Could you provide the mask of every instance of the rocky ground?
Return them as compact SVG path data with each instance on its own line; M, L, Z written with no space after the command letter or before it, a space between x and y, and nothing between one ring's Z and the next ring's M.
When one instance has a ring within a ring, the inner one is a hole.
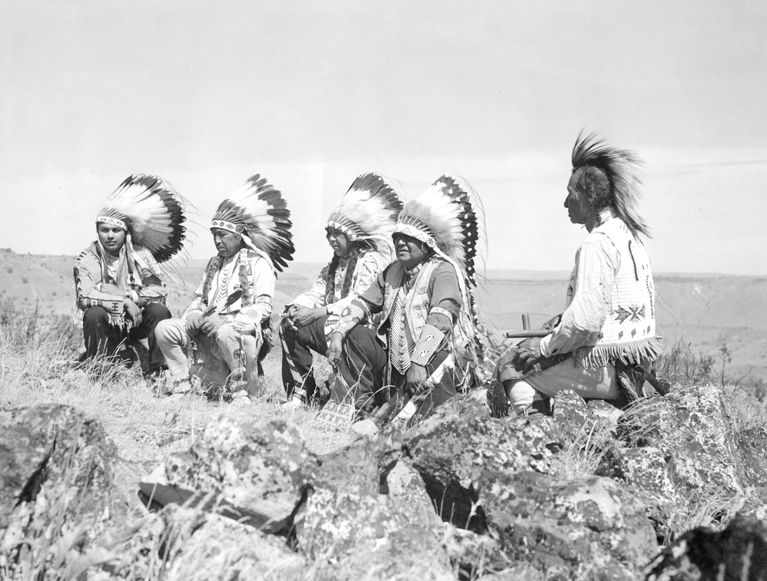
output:
M588 403L569 391L555 400L553 417L493 419L480 391L455 399L429 418L406 431L385 431L376 439L355 438L343 427L331 446L316 446L317 433L303 430L288 418L221 412L196 433L162 455L155 469L137 476L136 496L128 498L114 476L120 468L120 451L96 418L69 405L41 404L0 411L0 573L7 579L457 579L518 580L591 579L620 580L767 579L766 433L736 420L727 390L711 385L677 387L666 397L649 397L623 413L599 401Z

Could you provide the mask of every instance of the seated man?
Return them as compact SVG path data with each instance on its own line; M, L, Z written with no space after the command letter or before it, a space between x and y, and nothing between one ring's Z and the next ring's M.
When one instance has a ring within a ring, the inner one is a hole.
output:
M218 254L209 261L193 300L180 319L163 320L157 327L155 334L169 371L168 393L184 394L191 392L190 373L200 380L204 390L211 395L244 397L258 393L259 363L268 350L269 324L277 270L282 271L294 252L291 235L290 213L281 194L262 177L257 174L249 179L245 190L220 204L211 222L211 231ZM194 357L191 368L186 353L190 348Z
M311 289L295 298L287 307L281 326L281 336L283 349L282 368L283 382L290 406L302 406L315 397L316 385L311 371L313 359L310 350L323 355L327 352L326 328L335 324L347 305L369 287L392 258L391 235L402 204L393 188L380 176L369 172L357 178L346 193L337 209L331 214L326 227L326 236L334 254L329 264L323 269Z
M386 268L370 288L352 301L340 321L331 331L328 358L337 364L360 416L368 415L394 395L398 395L396 409L409 398L412 409L422 415L473 384L477 360L475 318L468 288L473 285L478 225L467 191L452 178L443 175L420 197L406 204L401 212L393 235L397 260ZM369 319L377 313L383 313L378 333L358 323ZM348 395L333 393L334 399L342 399ZM376 415L381 423L387 418Z
M185 216L182 199L172 187L157 177L136 174L128 177L109 198L96 220L97 239L78 256L74 269L77 307L83 311L83 332L86 351L84 359L116 355L120 346L131 340L149 338L149 359L145 373L158 374L165 363L154 339L155 326L162 320L171 316L165 304L167 293L157 264L168 259L181 249L185 235Z
M572 155L573 171L569 181L565 203L571 222L584 225L589 232L577 253L567 293L568 305L560 320L545 338L526 339L504 356L499 365L500 379L512 406L518 413L548 412L548 398L565 389L572 389L586 399L631 400L641 391L645 372L663 349L656 335L654 285L649 256L640 236L648 236L648 228L634 208L639 192L635 170L639 162L632 153L609 146L592 134L576 140Z

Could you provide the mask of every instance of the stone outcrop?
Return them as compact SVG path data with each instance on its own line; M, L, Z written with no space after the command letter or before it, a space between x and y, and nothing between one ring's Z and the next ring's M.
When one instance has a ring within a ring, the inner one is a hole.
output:
M80 551L87 549L109 519L127 512L125 506L116 500L113 490L113 462L118 451L98 422L72 407L46 404L0 412L0 541L0 553L11 559L5 564L12 570L19 550L27 551L27 559L40 559L39 567L45 567L45 554L29 555L29 547L43 548L61 541L62 559L66 560L67 550L71 548L73 558L79 557ZM66 531L69 535L66 540L62 538Z
M664 398L657 397L640 401L622 416L618 422L616 443L606 454L599 473L624 483L633 490L646 506L647 513L654 521L658 537L663 540L676 525L668 520L684 521L713 498L724 507L735 507L746 500L747 465L725 412L720 387L709 385L705 386L679 387Z
M685 533L662 551L646 568L646 581L698 581L709 580L736 581L767 581L767 525L760 520L738 516L722 532L704 528L696 528Z
M148 579L165 579L169 581L206 581L212 579L231 581L246 579L258 581L299 581L304 579L307 564L304 558L287 547L284 538L265 534L252 527L219 515L192 508L169 505L160 512L147 518L141 527L132 534L127 542L114 548L115 559L104 569L109 578Z
M564 578L596 578L633 579L641 563L646 562L656 551L655 533L643 507L624 486L610 479L592 476L566 481L557 480L560 456L585 436L608 432L615 425L616 415L606 410L597 411L573 393L554 400L554 417L531 420L524 418L493 419L485 406L469 399L457 399L445 405L405 437L408 459L423 478L433 502L443 519L480 537L496 539L502 557L491 544L481 544L482 559L473 562L471 543L454 543L453 551L463 570L482 568L489 573L516 575L512 567L521 562L540 573L557 573Z
M188 451L171 454L160 468L140 483L141 491L146 500L163 505L171 503L186 503L223 514L267 532L285 534L290 530L295 512L307 494L311 483L315 481L320 463L314 454L308 451L298 432L281 421L276 420L260 425L255 421L239 423L224 415L210 422Z

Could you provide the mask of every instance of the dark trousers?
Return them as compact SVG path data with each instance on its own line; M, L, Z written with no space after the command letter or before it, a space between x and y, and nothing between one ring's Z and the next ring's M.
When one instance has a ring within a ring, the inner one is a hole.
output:
M384 393L384 378L387 360L385 349L377 337L375 331L362 325L356 325L345 338L338 370L346 386L346 394L340 394L336 389L332 395L335 401L353 400L357 409L368 410L388 399L388 392ZM295 389L303 384L307 398L311 398L317 388L311 371L312 361L311 350L325 356L327 352L327 344L324 332L326 316L294 331L284 321L280 328L283 347L282 366L282 379L289 398Z
M344 381L347 392L344 399L352 399L356 409L364 415L370 413L387 401L391 394L390 386L386 382L386 372L388 361L387 353L375 330L358 324L345 337L342 351L338 366L339 372ZM338 399L338 394L332 394L334 399Z
M324 332L324 326L327 316L321 318L308 325L294 329L289 326L287 318L283 320L280 329L280 333L282 345L282 374L283 384L289 400L297 387L305 389L307 401L314 396L316 389L316 382L311 371L313 360L311 350L323 356L327 354L327 344Z
M162 320L171 318L170 312L166 306L160 303L148 303L142 310L142 321L140 325L134 327L128 332L109 323L109 314L107 310L100 306L91 307L85 310L83 316L83 332L87 358L99 356L111 356L115 355L121 343L148 338L149 348L148 372L158 371L164 367L164 358L158 347L154 332L156 326Z

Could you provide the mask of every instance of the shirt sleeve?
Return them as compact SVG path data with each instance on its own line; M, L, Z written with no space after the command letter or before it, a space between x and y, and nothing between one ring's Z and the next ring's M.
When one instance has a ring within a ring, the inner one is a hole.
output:
M338 301L327 305L327 312L340 315L349 304L356 298L360 296L370 287L375 284L378 276L384 269L386 265L384 259L379 252L370 251L366 253L357 261L353 275L352 286L348 295Z
M142 287L137 293L139 297L149 302L165 302L167 295L167 289L161 278L161 272L154 258L149 251L144 250L136 256L136 262L141 274L142 283Z
M272 301L275 291L276 276L271 266L265 258L259 256L249 258L250 266L249 282L251 286L251 304L243 306L239 313L235 315L234 319L243 322L253 322L258 326L263 321L269 318L272 312Z
M195 296L193 300L185 310L181 317L184 322L190 314L196 311L203 312L207 309L203 302L203 292L204 284L208 274L208 270L210 267L210 261L204 270L199 284L194 294Z
M454 323L457 318L461 308L462 302L461 292L457 275L452 265L444 261L434 270L429 284L430 294L430 310L427 316L426 324L431 325L446 334L452 328Z
M310 289L296 297L291 304L309 308L318 308L326 305L326 297L327 281L329 274L329 265L326 265L322 270Z
M359 300L354 302L360 303L368 314L374 314L380 312L384 306L385 286L385 270L379 273L374 282L359 296Z
M562 315L561 321L551 334L541 340L541 352L546 357L575 351L581 347L595 344L599 336L611 308L611 293L615 275L620 264L620 254L612 242L604 235L598 234L585 239L576 256L576 272L572 301Z
M101 281L101 268L98 258L86 249L77 257L74 268L74 273L76 301L78 307L81 311L94 306L101 306L113 312L118 306L121 311L125 295L113 295L100 291Z

